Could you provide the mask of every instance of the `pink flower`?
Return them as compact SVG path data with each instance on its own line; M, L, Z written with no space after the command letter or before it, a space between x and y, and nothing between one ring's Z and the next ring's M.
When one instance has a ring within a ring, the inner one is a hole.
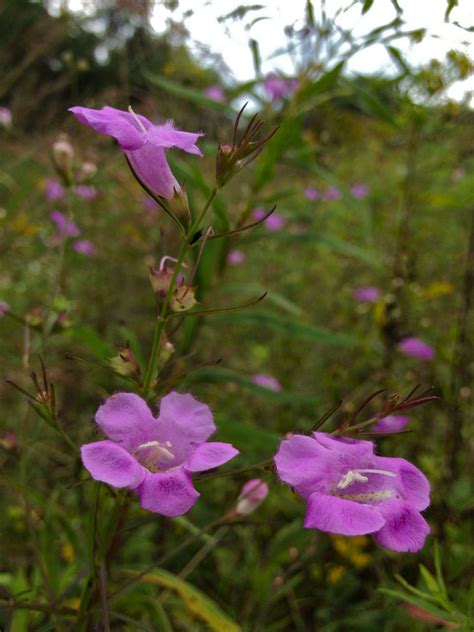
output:
M235 510L238 515L245 516L249 515L255 511L262 503L268 495L269 491L268 485L261 479L251 479L244 484L240 493Z
M422 340L414 337L406 337L400 341L398 347L399 351L405 355L414 357L424 361L432 360L435 354L434 349Z
M278 392L282 390L282 387L278 380L273 376L268 374L256 374L252 376L252 382L255 384L264 388Z
M245 254L238 250L234 249L229 251L227 258L227 262L231 265L240 265L244 263L246 259L246 258Z
M4 300L0 300L0 318L4 316L10 309L10 305L5 301Z
M195 145L202 133L193 133L180 131L174 128L173 122L169 121L162 125L153 125L148 119L143 116L113 108L107 106L99 110L76 106L69 109L78 119L82 123L105 135L111 136L115 138L124 152L134 172L144 185L156 195L169 199L173 197L175 191L180 191L180 187L170 169L166 159L166 150L177 147L189 153L202 156L202 151Z
M50 213L50 218L55 225L56 229L56 234L55 236L58 241L68 237L76 237L80 235L80 231L76 224L71 220L67 219L64 214L56 210L55 210Z
M87 240L78 240L72 245L75 251L86 256L92 256L96 254L97 250L95 246L91 241Z
M271 231L277 231L282 229L286 223L286 218L276 213L272 213L265 221L264 223L267 229ZM266 215L266 211L262 208L259 207L254 209L252 214L254 219L258 221L263 219Z
M199 494L192 484L192 474L215 468L227 462L238 454L238 450L228 443L206 442L216 429L210 409L189 395L172 392L161 399L159 417L154 417L144 400L133 393L119 393L109 397L96 413L95 421L109 439L86 444L81 447L82 462L93 478L118 488L128 488L136 492L144 509L167 516L174 517L186 513L197 501Z
M340 191L335 187L331 187L323 194L323 198L328 201L333 201L338 200L342 198L342 195Z
M314 187L307 187L304 191L304 195L307 200L313 201L317 200L320 196L320 194L318 190Z
M354 290L353 295L355 299L360 302L364 302L371 303L375 302L379 299L381 294L379 288L368 286L370 287L361 287Z
M12 111L8 108L4 107L0 107L0 127L6 128L6 129L11 127L12 123L13 116L12 115Z
M379 433L395 433L400 431L404 429L409 422L409 418L405 416L401 416L391 415L381 419L375 424L371 427L371 431Z
M366 197L368 193L368 188L366 185L362 184L357 184L353 186L352 186L350 190L352 195L355 197L360 199Z
M82 184L74 187L74 193L79 197L87 201L92 201L96 199L98 195L97 189L94 186Z
M226 101L226 96L222 88L218 85L211 85L205 89L204 93L208 98L217 102L222 103Z
M373 442L344 438L337 438L322 432L313 432L311 436L295 435L282 442L274 460L280 479L296 490L308 503L304 527L349 536L373 534L377 542L384 547L401 552L415 552L421 549L430 530L429 526L420 513L429 506L430 484L422 472L405 459L376 456Z
M65 189L59 181L55 179L49 179L46 183L46 196L49 201L53 201L61 199L65 196Z
M273 103L289 96L296 91L299 85L299 81L296 79L290 79L279 76L275 72L271 72L266 77L263 83L264 88Z

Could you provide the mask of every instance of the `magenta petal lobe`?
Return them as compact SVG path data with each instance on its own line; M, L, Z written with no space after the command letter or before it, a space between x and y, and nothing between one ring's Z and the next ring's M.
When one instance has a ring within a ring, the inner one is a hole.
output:
M112 441L105 440L83 445L81 448L81 455L84 466L95 480L107 483L117 488L123 488L128 487L133 490L143 482L146 473L145 469L138 463L134 457L121 447Z
M385 524L374 536L378 543L383 546L392 550L400 552L416 552L422 549L425 543L426 538L430 531L430 527L426 521L417 510L412 507L409 502L394 499L384 503L380 506L380 510L385 519Z
M117 393L108 398L96 413L95 420L102 430L109 438L118 443L127 450L133 452L139 445L149 441L156 425L156 421L144 400L134 393Z
M148 473L144 481L137 491L140 498L140 503L143 508L156 513L170 517L176 517L184 514L193 506L200 495L193 486L190 475L181 469L167 472L153 473Z
M236 456L240 452L230 444L218 442L212 442L199 445L190 457L185 464L185 468L192 472L196 472L208 470L220 466Z
M310 496L304 525L307 528L314 528L336 534L351 536L369 534L377 531L383 526L385 521L378 509L369 505L357 503L338 497L315 493Z

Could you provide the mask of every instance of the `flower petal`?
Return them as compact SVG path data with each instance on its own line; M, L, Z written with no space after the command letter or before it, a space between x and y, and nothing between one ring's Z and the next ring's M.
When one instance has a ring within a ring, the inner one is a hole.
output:
M115 109L107 106L99 110L83 107L76 106L69 109L76 117L80 122L105 135L114 137L118 142L122 149L135 150L146 144L146 135L141 129L131 113ZM139 116L140 120L146 129L152 124L145 117Z
M204 133L197 133L185 132L175 129L171 120L162 125L154 126L148 130L147 137L150 143L159 147L168 148L177 147L187 152L201 156L203 155L201 151L195 144Z
M376 467L384 470L388 470L397 474L397 487L403 499L408 502L419 511L426 509L430 503L430 484L427 478L418 468L408 461L404 459L391 457L376 457Z
M314 491L325 491L327 487L327 457L330 453L319 445L312 437L301 435L293 435L290 439L284 440L274 458L278 473L282 480L295 488L304 498L308 498Z
M134 393L117 393L108 398L98 410L95 417L96 422L107 436L127 450L133 452L137 446L151 440L153 431L158 424L144 400Z
M429 525L417 510L413 508L409 502L394 499L383 503L378 507L385 520L385 524L374 536L378 543L387 548L400 552L415 552L420 550L424 545L426 538L430 531Z
M182 394L175 392L171 392L162 399L160 405L160 413L158 419L159 424L164 433L172 432L175 436L179 436L180 442L192 442L194 445L203 443L215 432L216 428L213 420L213 416L208 406L198 401L190 394Z
M105 440L83 445L81 448L81 455L84 466L95 480L101 481L109 484L117 488L129 487L130 489L134 489L142 483L145 477L146 471L127 451L112 441Z
M125 154L132 168L136 175L151 192L166 199L171 199L174 195L174 191L180 191L180 187L171 170L166 159L165 150L150 143L146 143L144 146L132 151L125 151Z
M384 520L378 508L329 495L315 493L310 496L304 524L305 528L316 528L320 530L348 536L363 535L377 531L384 525Z
M229 443L215 442L205 443L198 446L185 463L185 468L192 472L196 472L208 470L220 466L236 456L240 452Z
M148 473L142 484L137 490L140 500L141 505L144 509L170 517L175 517L184 514L193 506L200 494L193 487L190 475L181 469L169 472L157 473Z

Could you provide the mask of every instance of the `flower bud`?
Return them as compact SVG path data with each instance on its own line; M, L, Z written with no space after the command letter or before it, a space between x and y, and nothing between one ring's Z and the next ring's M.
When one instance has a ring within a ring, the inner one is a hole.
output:
M195 297L195 288L188 286L184 282L177 287L176 287L171 298L170 303L170 307L173 311L178 312L188 311L197 304Z
M85 161L81 166L77 174L77 181L83 183L81 182L86 182L93 178L97 172L97 168L96 164L90 161Z
M134 377L135 379L139 379L141 374L140 368L135 356L132 351L128 343L124 348L120 348L117 355L108 359L109 365L117 374L126 377Z
M149 277L154 293L161 296L165 296L168 290L173 274L173 272L165 267L157 270L150 266L149 271Z
M269 493L268 485L262 479L252 479L245 483L237 500L235 511L239 516L247 516L254 512L262 503Z
M5 107L0 107L0 127L2 127L5 129L9 129L12 125L12 113L10 109Z
M74 150L66 135L61 135L55 142L52 147L53 161L58 173L68 185L73 183L73 172Z

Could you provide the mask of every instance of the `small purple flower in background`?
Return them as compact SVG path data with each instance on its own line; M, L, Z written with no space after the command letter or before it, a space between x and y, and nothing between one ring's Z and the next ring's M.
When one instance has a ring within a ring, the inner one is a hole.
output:
M362 198L366 197L368 193L368 188L366 185L362 184L357 184L353 186L352 186L350 190L353 197L361 199Z
M211 85L205 89L204 94L210 99L217 102L222 103L226 101L226 96L222 88L218 85Z
M404 429L409 422L409 418L405 416L390 415L380 419L378 422L371 427L371 431L379 433L394 433L399 432Z
M243 264L245 262L246 258L245 254L240 251L236 249L231 249L233 250L230 250L227 257L227 261L230 265L234 265L234 266Z
M353 295L355 299L360 302L371 303L376 302L380 298L381 294L380 290L377 287L361 287L354 290Z
M273 376L268 374L256 374L252 376L251 381L255 384L264 388L278 392L282 390L282 387L278 380Z
M238 451L229 443L206 442L216 429L210 409L189 395L172 392L161 399L159 417L154 417L144 400L132 393L119 393L109 397L96 413L95 421L109 439L86 444L81 447L82 462L93 478L118 488L128 488L136 492L144 509L174 518L185 513L194 505L200 495L192 484L192 473L205 471L222 465L237 455Z
M0 318L4 316L10 309L10 305L5 301L4 300L0 300Z
M55 235L56 241L61 241L65 238L70 237L76 237L80 235L80 231L76 224L71 220L67 219L64 214L56 210L55 210L50 213L50 218L55 225L56 229L56 233Z
M65 196L65 189L59 181L55 179L47 179L46 186L45 190L46 196L49 201L55 201L61 199Z
M273 103L289 96L297 90L299 83L298 79L290 79L279 76L275 72L271 72L266 77L263 83L264 88Z
M177 147L189 153L202 156L202 151L195 145L202 133L193 133L180 131L174 128L173 122L169 121L162 125L153 125L146 117L106 106L99 110L76 106L69 109L80 122L105 135L111 136L115 138L124 152L134 172L147 188L156 195L169 199L173 197L175 191L180 192L180 186L171 171L166 159L166 150Z
M304 189L304 194L305 198L311 201L313 201L317 200L320 196L320 194L318 190L314 187L308 187Z
M341 192L335 187L330 187L329 189L324 192L323 197L324 200L331 201L339 200L343 197L342 196Z
M96 254L97 250L95 245L91 241L87 240L76 240L73 245L73 249L77 252L86 256L92 256Z
M294 435L289 439L283 441L275 457L276 468L281 479L295 489L308 503L304 526L347 536L354 536L372 533L379 544L394 551L415 552L422 548L430 529L420 512L429 506L430 485L424 474L405 459L375 456L373 442L344 438L337 438L322 432L313 432L312 436Z
M79 197L87 201L92 201L96 199L98 195L97 189L94 186L82 184L74 187L74 193Z
M7 129L11 127L13 118L12 113L12 111L8 108L4 107L0 107L0 127Z
M277 231L282 229L286 223L286 218L276 213L272 213L265 221L264 223L267 229L271 231ZM263 219L267 213L263 208L258 207L254 209L252 215L255 220L258 221Z
M235 511L238 515L245 516L249 515L255 511L260 506L267 496L269 492L268 485L261 479L251 479L244 484L237 500Z
M422 340L415 337L408 337L401 340L398 346L398 350L405 355L414 357L424 361L432 360L435 354L434 349Z

